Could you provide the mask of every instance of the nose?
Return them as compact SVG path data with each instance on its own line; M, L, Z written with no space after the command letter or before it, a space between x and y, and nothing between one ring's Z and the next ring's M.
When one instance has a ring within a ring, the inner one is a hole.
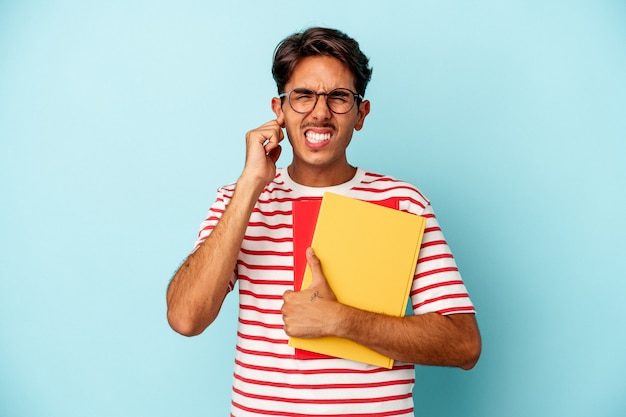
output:
M324 120L329 118L333 115L327 103L327 96L323 94L318 94L318 98L313 109L312 108L311 115L315 120Z

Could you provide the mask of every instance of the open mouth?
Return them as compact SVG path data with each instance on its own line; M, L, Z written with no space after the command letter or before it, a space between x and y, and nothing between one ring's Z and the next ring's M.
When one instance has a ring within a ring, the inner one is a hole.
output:
M331 137L331 133L317 133L312 131L308 131L304 133L307 141L313 144L320 144L324 142L329 141Z

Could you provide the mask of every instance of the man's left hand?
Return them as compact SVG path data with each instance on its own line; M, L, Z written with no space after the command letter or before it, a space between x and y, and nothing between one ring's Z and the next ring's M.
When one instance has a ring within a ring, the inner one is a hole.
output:
M308 248L306 253L307 261L312 273L312 281L308 288L298 292L287 290L283 296L283 303L282 312L285 332L290 336L308 338L313 338L331 335L339 317L338 313L342 306L337 300L322 271L320 260L315 255L312 249Z

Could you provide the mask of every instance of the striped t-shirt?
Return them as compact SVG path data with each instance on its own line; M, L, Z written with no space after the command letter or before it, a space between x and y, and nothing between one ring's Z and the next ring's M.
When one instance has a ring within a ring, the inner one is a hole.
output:
M320 196L327 191L367 201L394 199L399 201L400 210L423 216L427 219L415 275L410 294L414 314L437 312L442 314L474 313L474 309L450 251L428 200L412 184L359 169L353 179L341 185L321 188L303 186L294 182L284 168L278 170L274 179L262 192L251 216L229 287L233 289L238 281L240 303L232 396L231 416L239 417L258 416L414 416L412 392L415 377L413 365L396 361L392 370L341 359L294 359L294 348L287 345L288 337L284 332L281 311L283 292L293 289L293 258L292 201ZM235 184L219 188L217 198L201 226L196 248L204 241L214 228L232 197Z

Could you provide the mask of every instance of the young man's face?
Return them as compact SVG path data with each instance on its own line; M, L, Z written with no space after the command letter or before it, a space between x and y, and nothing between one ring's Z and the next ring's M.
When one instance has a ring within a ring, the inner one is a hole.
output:
M295 174L294 179L306 185L335 185L333 184L320 184L318 180L334 182L348 180L345 176L354 174L353 168L347 163L346 150L351 140L354 130L360 130L370 109L368 101L356 103L352 109L344 114L333 113L328 106L324 96L319 96L317 103L310 112L302 114L292 110L287 97L282 101L278 98L272 99L272 107L277 116L283 113L288 137L293 149L293 160L289 172ZM356 91L352 74L339 60L331 57L319 56L304 58L298 63L285 87L285 93L295 89L306 89L315 92L327 92L339 88L343 88ZM311 181L317 184L306 184Z

